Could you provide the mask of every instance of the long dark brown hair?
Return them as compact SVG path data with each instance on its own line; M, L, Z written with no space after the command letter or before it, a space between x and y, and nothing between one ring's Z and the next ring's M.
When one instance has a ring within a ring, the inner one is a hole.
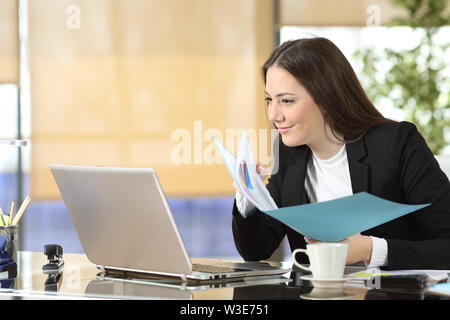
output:
M296 78L299 82L309 93L322 112L325 121L329 126L335 136L337 132L345 138L343 142L353 142L359 140L374 125L385 122L392 122L393 120L386 118L376 109L367 96L349 62L335 44L325 38L318 37L314 38L306 38L285 42L274 51L262 68L264 83L266 83L267 70L274 65L283 68Z

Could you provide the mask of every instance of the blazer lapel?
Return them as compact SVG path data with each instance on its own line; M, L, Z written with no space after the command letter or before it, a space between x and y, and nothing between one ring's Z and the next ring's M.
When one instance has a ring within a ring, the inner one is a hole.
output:
M366 155L367 153L364 142L364 138L356 142L346 144L346 149L348 161L353 193L363 192L364 191L368 192L369 182L369 167L366 165L360 162Z
M307 203L307 199L304 186L304 182L306 177L307 167L308 162L311 150L305 145L305 148L301 148L295 156L295 164L287 168L283 185L282 190L282 207L297 205Z

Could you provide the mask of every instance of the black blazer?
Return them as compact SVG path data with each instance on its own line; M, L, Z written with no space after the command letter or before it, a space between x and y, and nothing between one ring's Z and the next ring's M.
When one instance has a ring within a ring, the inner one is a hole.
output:
M346 148L353 193L364 191L391 201L410 204L421 204L430 203L433 205L360 233L386 239L388 247L388 269L450 269L450 184L423 138L411 122L390 122L374 126L357 142L346 144ZM292 250L306 247L304 236L255 208L247 218L242 218L234 201L232 225L234 240L238 251L245 260L267 260L279 246L282 239L286 234ZM278 172L271 176L266 186L278 207L285 207L308 203L304 185L311 150L306 145L290 148L280 143L279 162ZM309 263L307 256L298 254L298 262Z

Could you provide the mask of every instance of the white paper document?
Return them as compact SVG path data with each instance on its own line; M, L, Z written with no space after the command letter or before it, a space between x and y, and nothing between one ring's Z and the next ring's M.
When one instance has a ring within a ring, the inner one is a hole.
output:
M245 197L249 201L261 211L265 211L278 209L278 208L265 186L256 170L256 163L253 158L245 130L242 130L242 133L237 158L219 141L214 136L213 138L230 173L237 186Z
M407 270L393 270L385 271L378 268L369 268L369 269L361 271L356 272L349 275L354 279L351 281L364 281L368 280L372 277L381 276L406 275L409 275L422 273L428 275L428 284L434 284L444 280L448 280L448 275L450 272L450 270L431 270L427 269Z

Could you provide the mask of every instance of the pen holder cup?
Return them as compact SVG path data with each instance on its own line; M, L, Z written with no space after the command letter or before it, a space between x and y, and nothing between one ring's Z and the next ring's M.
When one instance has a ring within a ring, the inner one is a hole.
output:
M6 250L9 254L12 259L12 260L17 261L18 237L18 225L14 225L16 226L0 226L0 235L2 235L6 240Z

